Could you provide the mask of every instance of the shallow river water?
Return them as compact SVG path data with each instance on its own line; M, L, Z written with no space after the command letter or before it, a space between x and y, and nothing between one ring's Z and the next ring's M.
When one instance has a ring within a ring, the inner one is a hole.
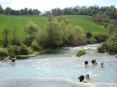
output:
M117 87L117 59L113 56L106 54L97 53L97 47L101 46L99 45L101 44L92 44L94 45L90 45L75 47L65 47L54 54L43 55L24 60L17 60L15 65L14 65L9 62L0 62L0 87L88 87L84 85L79 85L82 83L75 84L78 82L78 78L80 75L84 75L88 74L90 75L90 79L88 82L92 84L95 87ZM76 57L75 55L77 50L81 50L79 49L85 49L87 53L87 54L81 57ZM92 59L96 59L98 63L98 65L97 66L93 66L91 65L91 61ZM86 69L86 67L84 67L84 61L87 60L89 61L89 65ZM101 68L99 64L103 62L104 64L104 68Z

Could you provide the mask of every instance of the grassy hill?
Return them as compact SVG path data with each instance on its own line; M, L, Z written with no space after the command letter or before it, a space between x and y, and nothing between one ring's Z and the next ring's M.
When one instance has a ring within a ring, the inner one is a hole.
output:
M10 16L0 15L0 40L2 37L2 32L4 28L8 28L11 32L15 27L17 30L17 35L19 38L23 38L25 34L24 33L24 26L30 21L34 22L35 23L39 26L39 28L43 29L43 28L47 27L48 21L46 20L49 20L45 17L31 16ZM72 24L72 26L77 26L77 25L81 27L86 31L92 32L93 33L98 32L100 33L107 32L107 31L104 27L97 24L93 22L92 18L89 16L61 16L64 18Z
M8 28L11 32L15 27L17 30L17 36L21 38L24 37L24 28L26 24L30 21L32 21L38 25L40 27L38 28L43 28L47 26L47 18L43 17L29 16L10 16L0 15L0 36L1 34L0 39L2 36L2 32L4 28Z
M88 31L93 33L97 32L101 33L106 32L108 31L102 26L95 23L94 23L93 19L89 16L83 16L79 15L81 16L64 16L62 17L68 20L66 21L69 21L72 25L73 26L77 26L77 25L81 27L87 32L88 32Z

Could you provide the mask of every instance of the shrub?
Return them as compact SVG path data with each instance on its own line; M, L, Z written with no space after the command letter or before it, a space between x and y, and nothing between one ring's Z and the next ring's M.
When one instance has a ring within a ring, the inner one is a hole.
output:
M91 32L87 32L86 34L86 38L91 38L93 36Z
M0 60L2 60L6 57L8 56L8 52L5 50L1 49L0 52Z
M9 56L12 57L15 55L28 55L29 54L29 50L28 47L23 44L24 45L19 46L15 45L16 46L10 46L8 49Z
M71 32L69 37L69 41L70 45L73 45L74 46L86 44L86 39L85 41L86 37L84 31L81 27L77 26L73 28L72 27Z
M28 55L29 53L29 51L27 47L28 46L22 45L20 47L20 55Z
M107 41L106 43L102 44L102 45L99 49L98 47L98 52L102 52L102 53L106 52L112 55L113 55L117 54L117 35L112 35Z
M97 43L100 43L106 41L108 39L109 35L108 33L95 33L94 36L95 40L96 38Z
M21 45L21 41L19 39L15 38L12 40L12 44L15 45L20 46Z
M89 44L93 44L96 43L96 39L93 37L88 39L87 40L88 45Z
M98 52L101 53L103 53L107 52L108 48L108 47L107 43L103 43L101 46L101 47L98 48Z
M36 40L32 42L31 46L33 50L34 51L38 51L42 49L39 45L37 41Z
M79 50L76 55L78 57L79 57L86 54L86 51L84 50Z

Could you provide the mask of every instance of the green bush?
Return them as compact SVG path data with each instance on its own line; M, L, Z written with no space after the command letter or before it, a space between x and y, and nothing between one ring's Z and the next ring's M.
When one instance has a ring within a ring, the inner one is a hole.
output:
M93 44L97 42L95 38L93 37L89 38L87 38L87 43L89 44Z
M101 53L103 53L107 52L108 48L108 47L107 43L103 43L101 46L101 47L98 48L98 52Z
M42 49L39 45L37 41L33 41L31 45L33 51L40 51Z
M105 52L109 53L109 54L113 55L117 54L117 33L116 35L112 35L106 42L107 43L102 44L102 45L99 49L98 47L98 52L104 53Z
M23 45L21 45L20 48L20 55L28 55L29 54L29 50L27 46Z
M15 45L16 46L11 46L8 48L8 52L11 57L15 55L28 55L29 54L29 50L28 47L23 44L24 45L19 46Z
M8 56L8 52L5 50L1 49L0 52L0 60L2 60L6 57Z
M79 50L76 55L78 57L79 57L86 54L86 51L84 50Z
M94 39L95 38L97 43L100 43L105 41L109 38L109 34L107 33L95 33L94 35Z
M79 45L83 45L86 44L86 38L85 33L83 29L84 28L82 28L78 26L77 26L73 28L72 27L71 32L69 37L69 41L70 45L75 46Z

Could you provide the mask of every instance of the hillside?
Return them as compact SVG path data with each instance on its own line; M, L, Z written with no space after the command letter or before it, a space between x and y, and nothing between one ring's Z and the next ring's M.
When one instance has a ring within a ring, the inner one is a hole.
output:
M99 25L95 23L94 23L93 19L89 16L83 16L79 15L81 16L64 16L62 17L68 20L66 21L69 21L72 25L73 26L77 26L77 25L81 27L87 32L88 32L88 31L93 33L98 32L100 33L107 32L107 31L104 27Z
M30 21L32 21L38 25L40 27L38 28L43 28L47 26L47 18L43 17L29 16L10 16L0 15L0 36L1 34L2 36L2 32L4 28L7 28L11 30L14 28L18 29L17 30L17 36L21 38L24 37L24 28L26 24ZM1 36L0 37L1 39Z
M0 40L2 36L2 32L4 28L7 28L12 31L13 28L16 28L17 30L17 35L19 38L23 38L25 34L24 33L24 26L30 21L32 21L38 25L40 29L41 28L42 29L46 27L48 23L47 20L47 18L45 17L29 16L10 16L0 15L0 36L1 34L0 38ZM92 18L88 16L61 16L64 18L72 24L72 26L77 26L77 25L81 27L86 31L93 32L91 33L97 32L102 33L107 31L104 27L97 24L93 22Z

